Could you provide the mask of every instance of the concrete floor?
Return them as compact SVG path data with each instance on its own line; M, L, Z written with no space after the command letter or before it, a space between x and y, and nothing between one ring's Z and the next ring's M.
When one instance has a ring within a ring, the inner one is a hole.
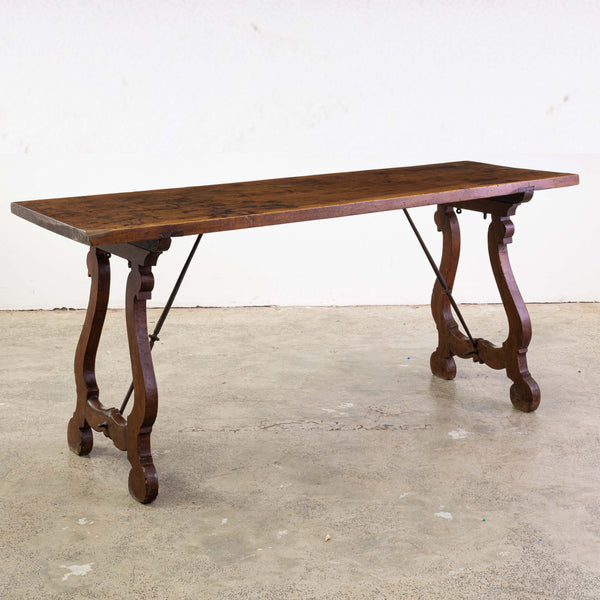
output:
M598 599L600 595L600 371L598 366L600 304L530 305L535 335L529 354L530 370L542 388L542 404L535 414L514 411L508 397L509 383L502 372L460 360L457 379L450 383L430 376L428 361L437 340L428 307L181 309L172 312L154 352L161 404L152 439L160 486L158 500L143 507L127 494L127 457L98 433L90 457L77 457L66 449L66 425L74 407L72 357L84 316L82 311L0 312L0 476L0 597L4 599L336 599ZM129 382L123 312L110 312L97 362L103 403L118 406ZM501 342L506 322L499 306L466 306L465 312L474 334Z

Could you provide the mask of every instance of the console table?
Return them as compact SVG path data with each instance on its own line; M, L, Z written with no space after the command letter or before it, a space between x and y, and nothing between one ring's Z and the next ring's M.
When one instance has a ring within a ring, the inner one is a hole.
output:
M509 397L516 408L530 412L538 407L541 393L527 366L526 353L531 337L531 321L511 270L507 250L515 228L511 219L519 205L530 200L535 190L577 185L578 175L516 168L466 161L431 165L318 175L216 185L19 202L10 205L13 213L49 230L90 246L87 262L91 285L88 309L75 356L76 408L68 426L68 445L78 456L90 453L93 443L92 429L104 433L118 449L125 451L130 462L129 489L132 496L143 504L154 500L158 492L158 479L151 452L150 437L157 413L158 395L150 348L157 337L147 334L146 301L150 298L154 282L152 270L161 254L169 249L173 237L431 205L436 205L435 222L443 237L442 255L430 305L438 332L438 346L431 356L431 372L448 380L456 376L455 356L469 358L495 369L504 369L512 383ZM502 346L463 333L455 319L451 291L459 261L460 235L457 214L464 209L491 215L488 236L488 249L492 269L508 319L508 335ZM110 257L114 255L127 260L130 268L126 290L126 321L133 379L134 403L127 417L122 409L105 407L100 401L95 375L95 359L108 303L110 279Z

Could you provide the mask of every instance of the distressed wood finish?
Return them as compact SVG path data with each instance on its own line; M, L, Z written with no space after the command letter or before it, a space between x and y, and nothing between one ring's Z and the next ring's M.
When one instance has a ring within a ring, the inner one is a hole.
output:
M531 321L511 270L507 249L514 231L511 219L519 205L531 198L535 190L578 184L578 175L503 167L471 162L457 162L438 165L300 177L221 185L13 203L12 212L41 226L91 246L87 260L91 286L87 314L75 355L76 407L67 430L68 446L78 455L88 454L93 447L92 428L110 438L118 449L126 451L130 464L129 491L141 503L153 502L158 492L158 479L152 456L150 439L158 408L158 394L147 327L146 306L154 285L153 269L161 253L168 249L173 236L252 227L437 204L436 223L444 238L440 271L450 291L454 284L460 257L460 231L455 207L492 214L487 240L490 262L508 319L509 333L501 347L481 338L474 338L474 348L454 319L449 297L438 280L434 286L430 307L438 330L438 346L431 356L432 373L449 380L456 376L455 356L472 359L495 369L504 369L512 382L510 398L516 408L526 411L536 410L541 394L527 367L526 353L531 337ZM111 254L127 260L130 268L126 291L126 319L135 401L127 418L118 408L108 408L101 403L95 375L95 360L108 303Z
M11 208L14 213L52 231L89 245L101 245L311 220L436 204L442 204L512 194L531 188L536 190L574 185L578 182L578 175L515 168L464 161L443 164L297 177L217 185L12 203Z

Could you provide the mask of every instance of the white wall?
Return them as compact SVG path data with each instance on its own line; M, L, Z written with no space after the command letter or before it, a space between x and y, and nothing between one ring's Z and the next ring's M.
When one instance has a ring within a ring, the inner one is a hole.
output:
M581 173L581 186L541 192L518 211L511 258L526 301L600 300L600 270L597 253L600 189L600 2L541 0L503 1L264 1L22 1L0 1L0 226L3 233L0 268L0 308L84 307L89 287L85 269L85 247L10 215L10 201L156 188L469 159L509 165ZM179 305L428 303L433 277L401 213L396 212L206 235L180 296ZM499 299L486 260L485 225L480 216L463 213L464 252L455 294L460 301L485 302ZM164 302L193 238L176 239L156 269L155 305ZM438 253L441 242L432 220L433 207L412 211L430 246ZM112 306L123 306L124 261L114 259Z

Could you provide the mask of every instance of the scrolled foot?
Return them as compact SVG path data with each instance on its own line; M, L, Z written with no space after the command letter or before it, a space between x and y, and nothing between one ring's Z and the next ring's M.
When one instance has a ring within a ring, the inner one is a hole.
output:
M441 378L448 380L454 379L456 375L456 365L454 359L451 357L445 357L440 355L438 351L434 351L430 358L430 366L433 374Z
M88 455L91 451L93 446L93 434L91 428L89 427L80 428L77 423L74 417L70 419L68 424L67 435L68 444L71 451L80 456Z
M156 470L152 464L140 467L135 467L130 470L129 477L129 489L131 496L141 503L145 504L150 503L157 497L158 491L158 478Z
M538 384L535 381L530 375L524 377L521 380L514 382L510 389L510 399L515 408L525 412L532 412L536 410L540 403L541 396Z

